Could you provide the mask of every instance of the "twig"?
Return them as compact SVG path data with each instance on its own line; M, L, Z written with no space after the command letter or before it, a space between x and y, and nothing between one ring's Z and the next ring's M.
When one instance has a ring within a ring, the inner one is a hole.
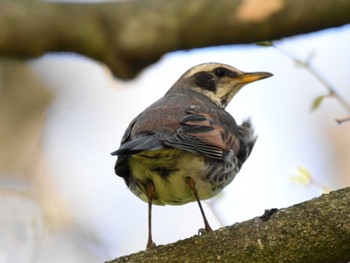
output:
M219 223L220 227L223 227L225 225L222 219L219 215L218 211L215 208L215 204L217 200L218 199L216 199L209 201L205 202L208 207L211 211L215 218L218 223Z
M347 118L336 119L336 121L338 124L342 124L344 122L350 121L350 117L345 117Z
M291 54L279 46L274 43L271 44L273 45L276 49L289 58L295 61L298 65L302 66L312 75L324 86L326 87L329 93L325 96L323 97L333 97L338 100L343 107L349 112L350 112L350 106L348 103L336 90L322 75L322 74L317 71L311 64L309 60L303 61L295 57ZM350 117L345 117L347 118L337 119L335 120L340 124L346 121L350 121Z

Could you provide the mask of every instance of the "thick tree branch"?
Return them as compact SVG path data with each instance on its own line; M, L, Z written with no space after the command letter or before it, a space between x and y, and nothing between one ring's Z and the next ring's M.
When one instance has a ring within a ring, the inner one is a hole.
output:
M263 40L270 40L319 30L343 25L350 22L350 0L339 0L335 3L331 0L271 0L267 1L247 0L223 0L219 2L210 0L175 0L169 1L155 0L130 1L118 3L88 4L72 4L5 0L0 3L0 56L20 58L33 58L52 51L72 51L91 57L108 65L117 76L124 78L129 78L134 76L143 68L159 59L163 54L170 51L217 45L244 43L250 43Z
M171 244L135 254L119 258L109 263L134 262L237 262L242 263L247 262L261 263L259 262L327 263L350 262L350 187L348 187L291 207L279 211L264 219L256 218L224 228L202 236L197 236Z

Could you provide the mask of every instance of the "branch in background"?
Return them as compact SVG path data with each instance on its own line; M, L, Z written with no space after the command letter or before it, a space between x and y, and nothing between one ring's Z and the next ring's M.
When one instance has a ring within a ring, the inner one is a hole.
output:
M155 0L130 1L93 4L47 2L43 1L24 1L2 0L0 4L0 56L24 59L34 58L49 52L76 52L99 61L107 65L116 76L123 78L132 78L143 69L156 61L167 52L203 47L243 43L251 43L263 40L277 39L343 25L350 23L350 1L338 1L335 5L333 0L273 0L269 1L235 0L223 0L219 2L210 0L175 0L171 1Z
M263 217L259 217L200 236L197 236L171 244L112 260L108 263L135 262L225 262L253 262L257 263L264 262L322 263L350 262L350 187L322 195L318 198L272 213L265 213Z
M319 96L315 98L312 104L312 110L314 110L318 108L321 104L324 99L329 98L335 98L350 114L350 106L348 103L336 90L312 65L310 61L311 61L312 56L310 56L310 58L303 61L297 58L285 50L283 49L278 45L272 42L271 41L271 46L275 47L276 49L286 56L291 59L298 65L303 67L320 82L328 91L328 93L324 95ZM337 123L340 124L346 121L350 121L350 117L345 118L341 119L336 119ZM257 43L259 44L267 47L269 42L264 42L262 43Z
M345 117L347 118L336 119L336 121L338 124L342 124L344 122L350 121L350 117Z

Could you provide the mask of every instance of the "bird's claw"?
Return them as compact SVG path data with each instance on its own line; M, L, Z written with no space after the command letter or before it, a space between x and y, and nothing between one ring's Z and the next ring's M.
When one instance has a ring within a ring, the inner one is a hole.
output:
M200 228L198 231L198 235L203 235L209 232L204 228Z
M147 245L146 249L151 249L156 247L156 243L152 241L150 242L148 242Z

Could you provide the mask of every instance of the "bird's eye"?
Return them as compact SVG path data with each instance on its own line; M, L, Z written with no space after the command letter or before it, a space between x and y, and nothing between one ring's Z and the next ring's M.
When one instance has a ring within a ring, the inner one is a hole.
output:
M235 72L222 67L219 67L214 70L214 74L218 77L225 77L225 76L233 78L237 77L237 73Z
M219 77L224 77L226 74L227 73L227 69L220 67L219 67L215 69L214 74Z

